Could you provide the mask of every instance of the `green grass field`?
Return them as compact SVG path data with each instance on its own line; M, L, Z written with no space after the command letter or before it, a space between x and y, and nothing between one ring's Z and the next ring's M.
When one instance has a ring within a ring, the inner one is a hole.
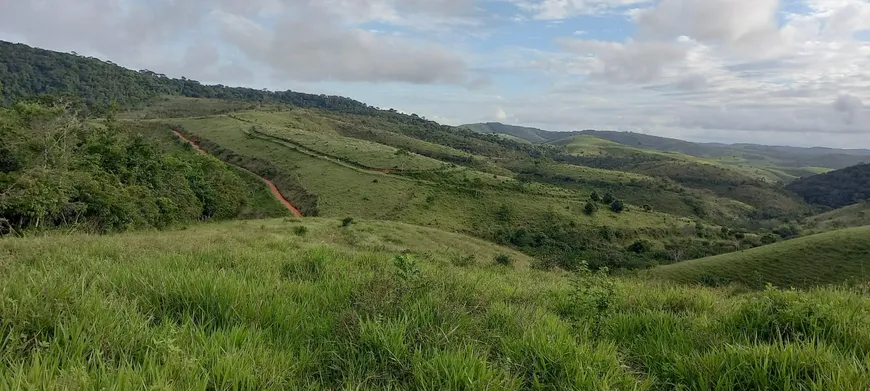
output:
M296 174L305 187L318 195L318 207L321 216L339 218L349 216L357 218L400 221L455 231L471 231L477 225L489 223L502 205L510 206L519 219L534 220L553 214L581 225L594 226L606 225L618 228L667 227L688 224L683 218L657 213L644 213L636 207L620 215L605 210L594 216L585 215L582 208L589 194L542 184L528 184L522 192L517 190L518 183L508 178L464 168L454 170L447 174L450 183L460 183L448 186L443 183L385 174L346 166L340 162L319 158L294 150L291 146L247 136L244 131L249 124L223 116L196 119L177 119L172 122L181 124L189 131L233 150L240 154L268 160L277 166Z
M849 281L870 281L870 226L840 230L794 239L748 250L657 267L649 271L649 275L668 280L685 283L725 284L736 283L755 288L763 287L768 282L780 287L797 287L801 288L829 284L839 284Z
M822 232L837 229L870 225L870 201L866 201L861 203L837 209L811 217L806 224L810 231L815 232Z
M743 293L721 289L686 287L585 274L574 275L526 269L527 257L470 237L396 223L360 221L342 229L339 219L280 219L201 225L182 231L143 232L106 236L70 235L0 240L0 389L377 390L854 390L870 388L870 304L860 292L840 289ZM502 253L515 261L511 267L494 262Z

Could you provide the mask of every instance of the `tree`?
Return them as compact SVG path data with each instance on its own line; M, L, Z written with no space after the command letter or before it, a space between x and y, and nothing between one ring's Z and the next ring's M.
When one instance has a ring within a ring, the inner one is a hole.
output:
M622 200L614 200L611 204L610 206L612 211L617 213L621 213L625 210L625 206Z
M653 207L652 206L648 204L644 204L642 207L645 212L650 213L653 211Z
M588 215L592 215L598 210L598 206L593 202L587 202L584 208L584 212Z
M591 200L594 202L600 202L601 200L601 196L596 192L598 191L593 191L590 196Z
M609 192L604 195L603 199L602 199L605 204L612 204L617 199Z

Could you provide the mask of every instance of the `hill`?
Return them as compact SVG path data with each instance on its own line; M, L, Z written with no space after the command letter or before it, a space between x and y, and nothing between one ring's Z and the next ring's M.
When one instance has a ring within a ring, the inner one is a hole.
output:
M864 200L870 199L870 164L863 164L818 175L802 178L788 185L788 189L803 197L808 203L834 208L838 208L854 204Z
M0 204L0 235L28 230L63 228L97 232L107 232L146 228L162 228L201 220L282 216L287 213L271 196L264 184L250 174L228 166L216 159L198 154L178 143L167 127L151 123L122 123L110 118L100 123L89 122L72 114L63 106L45 106L29 103L20 103L8 109L0 109Z
M496 122L490 122L488 123L482 123L461 125L460 127L484 134L499 134L506 135L534 143L543 143L555 141L562 138L569 137L577 132L558 132L548 131L536 128L508 125Z
M807 220L806 226L812 231L820 232L837 229L870 225L870 199L866 201L813 216Z
M827 284L838 284L848 281L870 281L870 227L860 227L840 230L794 239L752 249L658 267L649 271L651 276L684 283L720 284L737 283L758 288L768 282L781 287L796 287L803 288Z
M197 225L184 231L143 232L106 236L72 235L0 239L0 381L0 389L127 388L302 390L348 389L439 390L550 390L768 389L785 383L801 389L850 390L870 388L870 339L867 301L860 293L845 290L779 291L743 294L717 289L672 286L586 273L572 275L526 269L524 256L466 236L398 223L361 221L342 228L338 219L306 218Z
M817 147L809 148L747 144L698 143L675 139L631 132L602 131L590 130L567 132L555 132L534 128L506 125L498 123L462 125L482 133L491 133L506 134L535 143L555 143L564 145L570 143L570 138L582 135L587 142L594 139L605 140L639 150L677 153L709 160L709 161L745 169L772 180L781 181L786 183L801 177L823 173L832 170L870 162L870 150L856 149L849 150Z

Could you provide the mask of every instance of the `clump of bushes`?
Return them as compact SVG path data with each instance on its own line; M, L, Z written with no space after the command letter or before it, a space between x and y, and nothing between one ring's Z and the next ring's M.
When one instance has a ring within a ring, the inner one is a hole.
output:
M351 217L347 217L343 219L341 223L341 227L347 227L353 224L354 223L354 219Z
M502 253L495 256L494 260L496 264L504 266L511 266L513 262L513 260L509 255Z
M308 232L308 228L305 226L297 226L293 228L293 231L296 236L305 236Z

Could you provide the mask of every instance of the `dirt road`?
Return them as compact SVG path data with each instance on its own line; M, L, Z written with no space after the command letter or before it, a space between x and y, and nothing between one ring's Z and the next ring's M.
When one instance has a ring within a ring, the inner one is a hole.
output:
M234 166L249 173L256 176L264 182L269 188L275 198L280 202L296 217L303 217L300 211L287 200L280 192L273 182L258 175L242 167ZM193 148L202 153L208 153L203 150L195 143L177 131L173 131L173 133L182 140L190 144Z

